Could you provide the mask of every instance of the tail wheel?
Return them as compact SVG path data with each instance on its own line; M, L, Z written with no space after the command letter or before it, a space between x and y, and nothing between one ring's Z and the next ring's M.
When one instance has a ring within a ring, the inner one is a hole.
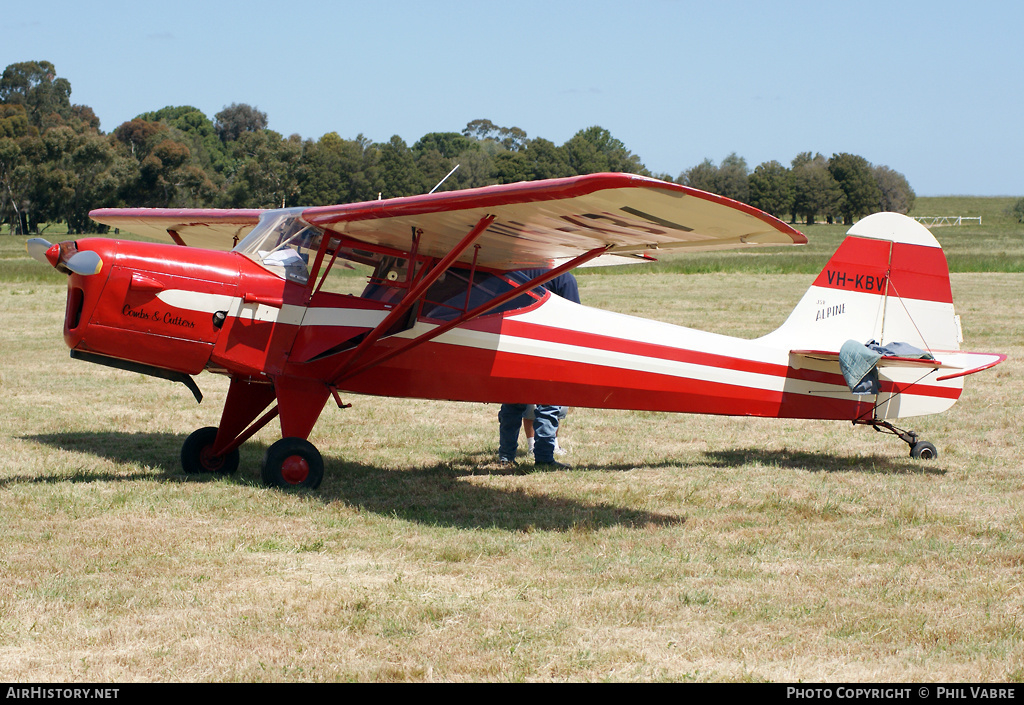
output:
M938 457L938 453L936 448L932 443L924 441L920 441L915 443L911 446L910 455L913 458L917 458L927 460L931 460Z
M288 437L275 442L266 451L261 475L264 483L270 487L316 489L321 483L324 472L323 460L318 450L306 440L295 437Z
M932 460L938 457L937 449L932 443L918 440L918 434L913 431L904 430L896 427L890 422L878 419L867 420L853 420L854 425L872 425L875 431L893 433L910 446L910 457L917 459Z
M215 456L212 452L218 431L217 427L206 427L197 430L190 435L183 444L181 451L181 463L185 474L214 473L227 475L233 473L237 470L239 463L239 453L238 448L221 456Z

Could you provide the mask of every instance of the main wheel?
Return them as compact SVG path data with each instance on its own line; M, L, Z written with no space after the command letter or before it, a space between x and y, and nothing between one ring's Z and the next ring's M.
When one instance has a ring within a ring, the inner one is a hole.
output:
M910 454L912 458L918 458L928 460L934 459L938 457L938 453L936 448L932 443L924 441L919 441L912 446L911 449Z
M323 478L324 469L322 457L318 450L306 440L295 437L288 437L275 442L266 451L261 475L264 483L268 486L286 488L304 488L315 489L319 486Z
M237 470L239 463L239 452L237 448L222 456L216 456L211 453L219 430L214 427L207 427L196 430L188 437L181 448L181 463L185 474L207 473L232 474Z

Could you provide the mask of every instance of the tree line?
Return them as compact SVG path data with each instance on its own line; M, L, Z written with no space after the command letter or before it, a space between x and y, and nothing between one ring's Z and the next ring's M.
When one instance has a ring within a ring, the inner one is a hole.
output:
M787 167L774 160L749 169L744 159L732 153L717 165L709 159L675 176L650 173L639 157L599 125L582 129L562 145L481 119L471 121L459 132L428 133L411 145L396 135L386 142L374 142L361 134L349 140L332 131L315 140L268 130L267 114L247 104L230 104L211 118L192 106L172 106L139 115L105 134L92 108L70 103L71 86L48 61L11 63L0 76L0 221L19 234L35 232L45 223L65 222L70 233L88 233L97 227L88 217L89 210L100 207L211 207L266 208L336 204L427 193L457 166L440 188L447 190L611 171L653 176L733 198L792 221L841 220L848 223L877 210L909 211L915 196L904 175L851 154L798 154Z

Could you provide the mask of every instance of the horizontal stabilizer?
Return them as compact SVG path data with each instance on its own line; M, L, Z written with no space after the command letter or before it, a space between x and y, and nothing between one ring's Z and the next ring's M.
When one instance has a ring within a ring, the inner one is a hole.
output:
M961 369L953 365L946 364L935 359L913 358L894 356L882 356L875 365L879 367L909 367L942 369L946 368ZM837 352L810 350L792 350L789 355L801 358L829 362L838 362L841 354Z
M894 356L882 356L877 363L878 367L928 368L954 371L936 379L936 381L943 381L976 373L990 368L1004 361L1008 356L1000 353L976 353L960 351L937 353L938 359L909 358ZM811 361L832 362L838 363L840 355L838 351L804 350L792 350L789 355L793 358ZM794 364L796 370L801 367Z
M937 382L973 374L991 368L1007 359L1007 355L1000 353L976 353L958 351L947 353L941 353L943 360L949 365L943 365L959 370L958 372L938 377Z

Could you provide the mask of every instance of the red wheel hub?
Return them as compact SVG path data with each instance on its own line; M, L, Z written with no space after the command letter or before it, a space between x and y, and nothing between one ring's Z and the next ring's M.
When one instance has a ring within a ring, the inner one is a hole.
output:
M282 477L288 484L299 484L306 480L309 474L309 465L304 457L297 455L288 456L282 463L281 470Z
M215 456L212 452L212 446L205 446L200 452L200 462L207 471L215 472L221 469L224 464L224 456Z

